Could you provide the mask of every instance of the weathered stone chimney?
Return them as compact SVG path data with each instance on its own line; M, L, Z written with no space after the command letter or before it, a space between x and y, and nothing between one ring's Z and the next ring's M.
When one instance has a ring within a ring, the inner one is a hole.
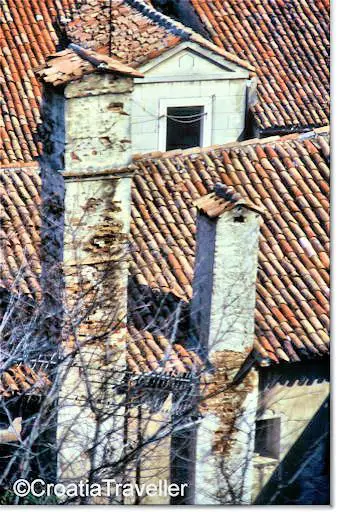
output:
M67 356L58 375L60 385L57 436L59 447L58 473L61 480L87 480L110 451L113 462L123 448L123 425L122 396L118 391L118 384L122 382L125 370L125 322L127 310L127 253L130 213L131 176L126 167L131 162L130 117L133 77L142 75L113 59L71 44L68 49L51 56L45 68L37 72L44 83L43 123L44 151L40 160L45 202L44 216L50 220L45 235L49 244L54 238L56 246L64 237L63 268L65 294L63 304L62 353ZM61 204L64 186L64 227L62 235L55 228L60 208L55 208L55 196ZM108 438L107 432L111 432L109 447L104 445Z
M211 395L202 408L204 418L198 430L196 453L196 504L217 504L221 503L236 504L249 503L257 393L257 375L253 369L243 379L238 378L238 373L247 363L247 359L253 348L254 331L255 290L256 284L261 210L250 202L245 200L230 187L218 184L214 192L196 201L198 213L197 224L197 246L192 306L192 317L199 336L200 350L212 365L211 375L203 391L205 396Z

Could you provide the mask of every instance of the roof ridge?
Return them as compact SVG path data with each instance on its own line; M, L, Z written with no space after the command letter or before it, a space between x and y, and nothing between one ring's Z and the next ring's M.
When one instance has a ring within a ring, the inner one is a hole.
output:
M126 3L130 4L130 6L134 7L138 10L143 14L147 16L154 21L164 21L164 27L169 29L171 28L176 31L176 35L187 37L194 31L188 27L187 27L181 23L174 20L159 11L152 6L146 3L142 0L126 0Z
M136 9L144 15L149 17L152 21L159 22L163 22L163 28L173 30L174 34L186 41L190 41L200 45L204 44L205 47L238 65L246 68L252 71L256 68L247 60L241 58L236 54L219 47L209 40L181 22L173 19L163 13L162 13L152 6L144 2L144 0L125 0L130 6Z
M262 146L272 143L285 142L295 140L303 140L309 138L314 138L325 133L328 134L330 131L330 125L323 126L325 127L316 128L306 132L300 132L284 135L274 136L263 138L257 138L240 141L233 141L226 143L203 147L196 147L184 149L185 150L176 149L164 152L158 151L154 151L143 154L137 154L133 155L133 161L148 160L155 160L163 158L172 158L176 156L181 156L208 153L217 150L234 148L239 148L249 146L253 146L257 145Z
M78 44L70 43L68 46L68 48L78 55L82 59L87 61L99 69L104 69L109 70L109 62L113 65L116 63L120 69L121 72L127 73L133 76L143 77L142 73L141 73L136 70L131 66L122 62L115 56L108 56L91 49L87 49ZM58 52L54 55L57 56Z

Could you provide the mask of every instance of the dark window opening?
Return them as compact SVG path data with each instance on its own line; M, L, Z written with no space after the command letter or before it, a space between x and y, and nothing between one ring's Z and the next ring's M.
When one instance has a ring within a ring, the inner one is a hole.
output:
M245 223L246 218L241 214L242 215L235 216L234 218L234 222L239 223Z
M188 107L167 107L167 125L166 150L180 149L184 149L192 147L201 146L202 143L201 136L203 121L204 106L192 106Z
M280 441L281 423L280 418L273 418L269 419L260 420L256 421L255 446L255 453L259 454L260 456L278 459L280 454Z

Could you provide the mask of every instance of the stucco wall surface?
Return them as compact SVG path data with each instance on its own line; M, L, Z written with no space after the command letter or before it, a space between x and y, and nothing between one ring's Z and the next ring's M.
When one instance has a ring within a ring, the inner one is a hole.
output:
M254 459L254 498L258 495L275 471L274 477L279 471L279 479L286 478L284 464L288 464L288 454L294 467L294 473L298 472L299 477L306 464L310 463L309 456L315 459L315 450L321 446L324 452L327 441L326 433L329 427L325 423L320 425L320 416L328 405L330 389L328 365L317 361L317 365L302 363L296 374L296 368L270 369L264 369L260 378L259 405L257 419L280 418L279 459L263 459L256 455ZM302 483L303 488L310 485L310 479L319 477L324 468L324 462L319 464L314 473L310 472ZM296 453L296 461L293 451L295 447ZM305 455L306 450L313 455Z
M205 134L201 142L202 146L225 143L237 139L244 128L245 116L246 91L248 75L247 71L228 69L194 52L186 49L161 62L152 68L144 71L145 79L136 81L132 99L132 154L145 153L155 150L165 151L166 101L170 102L169 106L196 105L204 106L204 112L208 112L205 121Z

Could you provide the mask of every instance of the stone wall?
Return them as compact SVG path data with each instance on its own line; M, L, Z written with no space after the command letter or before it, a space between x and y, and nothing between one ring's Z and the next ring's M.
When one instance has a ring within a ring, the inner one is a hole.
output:
M131 161L130 119L132 79L102 73L89 75L62 88L46 87L44 109L44 152L41 162L45 189L51 192L56 176L59 188L63 189L61 215L64 210L64 223L62 232L58 231L63 243L63 270L65 293L61 291L63 314L62 330L58 335L62 345L60 370L58 376L59 383L57 439L58 445L58 478L63 481L98 480L104 476L109 477L111 465L123 456L125 398L123 382L125 376L128 248L128 236L130 224L130 197L131 177L129 171L121 170Z
M253 451L255 431L255 422L258 394L258 375L256 371L251 370L244 378L233 384L235 376L247 358L247 353L241 353L223 350L213 354L210 358L214 371L202 388L204 399L200 405L200 409L203 419L198 429L196 455L196 494L195 503L207 505L232 504L250 504L253 479Z
M103 75L87 75L80 81L68 85L65 90L66 105L65 110L66 127L65 144L65 168L66 172L76 171L105 170L111 169L116 167L120 168L130 163L131 134L130 129L131 101L131 93L133 89L132 78L117 78L110 74Z
M193 288L192 317L199 328L200 338L202 346L207 346L208 353L224 350L228 350L240 353L253 346L255 298L255 286L257 271L257 267L260 215L244 209L243 218L236 218L233 209L216 219L210 219L206 216L199 216L197 227L197 244L196 267Z

